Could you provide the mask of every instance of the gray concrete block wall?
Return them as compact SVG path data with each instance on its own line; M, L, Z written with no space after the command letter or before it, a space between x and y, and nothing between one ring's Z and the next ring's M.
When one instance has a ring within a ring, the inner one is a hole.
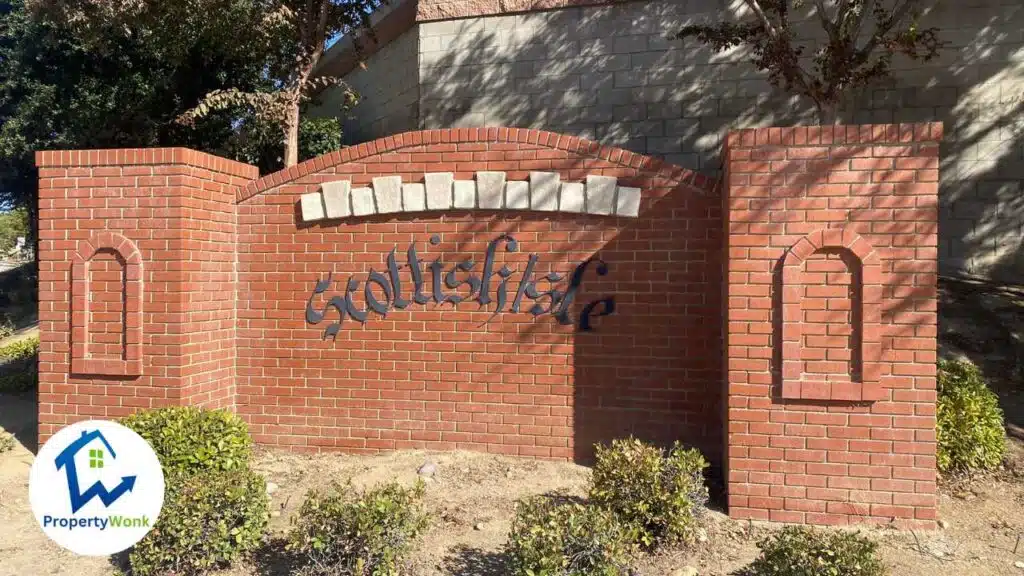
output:
M419 28L413 27L369 57L366 62L366 68L357 68L345 77L345 81L361 95L360 102L344 116L343 139L346 144L352 144L399 132L418 129L419 83L418 52ZM308 112L311 116L339 115L340 105L340 90L327 90L323 95L319 104Z
M713 53L698 43L666 38L685 23L721 20L726 6L739 6L722 0L659 0L602 7L581 7L544 12L422 23L418 25L418 101L416 123L420 128L505 125L546 129L574 134L659 157L713 175L720 169L718 155L724 133L733 128L815 122L812 111L799 101L773 91L769 83L748 64L743 52ZM1019 0L930 0L921 26L938 26L947 45L939 59L925 64L896 59L894 80L852 97L844 122L884 122L945 121L947 137L943 152L940 222L940 265L945 273L965 273L1024 283L1024 21L1024 4ZM379 137L396 130L372 133Z

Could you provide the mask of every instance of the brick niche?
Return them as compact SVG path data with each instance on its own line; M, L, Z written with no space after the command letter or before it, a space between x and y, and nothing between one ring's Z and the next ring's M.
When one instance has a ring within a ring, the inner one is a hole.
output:
M661 444L677 440L698 447L726 474L731 514L738 517L816 523L899 520L922 525L934 521L935 300L937 125L746 130L730 135L726 179L723 184L652 158L551 132L504 128L434 130L403 133L335 152L258 179L255 168L185 149L40 152L40 437L44 440L65 424L88 418L116 418L147 407L188 404L234 409L246 419L257 442L300 450L467 449L523 456L588 460L594 443L632 434ZM454 204L475 207L433 210L424 174L452 173ZM551 306L551 289L563 292L577 269L580 281L570 306ZM484 277L490 261L490 302L482 306L468 272ZM333 218L341 194L352 194L352 212ZM533 190L558 191L561 201L539 200ZM616 177L617 190L592 176ZM423 293L414 294L418 259ZM526 186L530 209L519 208ZM533 285L519 282L529 269Z

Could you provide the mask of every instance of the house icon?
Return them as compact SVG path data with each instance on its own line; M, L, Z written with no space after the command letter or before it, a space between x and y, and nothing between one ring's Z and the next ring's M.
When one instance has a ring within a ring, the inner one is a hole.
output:
M80 452L91 444L97 439L113 459L117 458L114 449L99 430L89 432L83 431L81 436L65 448L55 459L56 468L65 470L72 513L75 513L83 507L94 498L99 498L105 506L109 506L124 494L131 491L135 486L136 476L123 476L118 486L108 491L101 481L97 481L83 493L80 489L77 466L75 459ZM104 467L105 454L103 450L98 448L90 448L89 453L89 468L99 469Z

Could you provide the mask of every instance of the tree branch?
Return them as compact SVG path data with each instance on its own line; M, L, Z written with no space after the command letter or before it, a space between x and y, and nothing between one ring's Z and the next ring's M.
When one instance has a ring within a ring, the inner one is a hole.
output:
M775 27L771 22L757 0L744 0L745 4L755 13L761 21L769 35L774 40L778 40L780 35Z
M855 49L858 41L861 30L869 12L871 12L874 8L875 0L864 0L856 22L850 34Z
M842 23L845 18L847 11L849 7L849 0L840 0L837 9L836 15L836 19L837 23Z
M830 40L834 43L836 39L835 34L836 28L827 16L824 3L824 0L815 0L816 10L820 21L823 28L826 32Z
M858 58L862 58L867 59L878 43L890 30L904 19L912 8L918 4L920 0L904 0L903 4L893 10L893 14L886 23L879 23L869 42L862 50L858 51Z

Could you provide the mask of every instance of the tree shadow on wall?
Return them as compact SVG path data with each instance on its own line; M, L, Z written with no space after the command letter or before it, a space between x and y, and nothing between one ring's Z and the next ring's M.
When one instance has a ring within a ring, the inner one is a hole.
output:
M714 54L703 44L667 38L686 24L734 18L737 2L727 8L694 2L666 1L599 7L583 7L499 17L458 20L423 28L420 68L419 122L421 127L508 126L544 129L590 138L714 175L720 168L720 151L725 133L730 129L817 123L808 105L779 91L749 64L749 55L742 50ZM937 60L922 64L897 56L892 79L851 95L841 118L848 123L943 122L947 130L942 147L941 250L944 273L982 274L1004 282L1024 283L1024 96L1024 62L1020 58L1024 9L998 0L972 0L970 6L933 0L924 4L920 26L938 26L947 45ZM795 34L808 39L810 55L821 32L812 4L807 2L805 21L795 23Z
M615 304L615 313L594 319L592 331L575 333L573 354L575 459L583 463L592 461L595 443L606 443L613 439L632 436L667 447L675 441L698 448L717 466L722 462L723 421L721 322L722 312L720 203L716 196L681 185L660 199L645 199L638 219L622 219L620 230L596 254L608 267L605 277L590 271L573 312L578 317L586 303L612 296Z
M725 133L734 128L815 123L810 107L773 89L747 62L742 50L720 55L699 44L665 38L685 24L732 17L718 5L668 1L582 8L446 22L444 36L423 42L420 66L419 123L422 128L501 125L544 129L577 135L658 157L714 176L720 169L720 150ZM944 122L946 135L941 147L941 180L938 213L940 258L944 275L983 274L1010 284L1024 282L1024 97L1018 88L1024 81L1019 30L1024 28L1024 9L994 0L974 0L967 11L962 3L925 2L921 26L939 25L942 38L949 42L938 60L923 66L897 57L893 79L854 95L842 118L850 123ZM636 431L658 438L693 427L682 423L665 428L641 418L643 402L625 398L610 382L630 382L652 403L666 400L656 393L665 367L639 364L624 347L638 347L637 338L606 336L599 331L617 320L603 317L595 334L577 336L580 381L577 455L596 435L598 422L621 433ZM996 383L1011 425L1024 426L1024 394L1019 381ZM612 275L637 265L615 252L624 240L609 241ZM909 312L921 292L886 304L889 317ZM668 403L717 410L694 395L669 395ZM899 324L894 338L918 333L914 320ZM992 365L986 352L968 349L962 350L978 364ZM939 335L945 340L955 327L940 314ZM1020 357L1020 341L1007 337L1011 358ZM813 17L799 34L813 37L819 26ZM834 157L836 167L850 158ZM499 27L502 22L513 22L511 30ZM1012 336L1014 326L1002 326ZM989 318L975 309L976 318Z

